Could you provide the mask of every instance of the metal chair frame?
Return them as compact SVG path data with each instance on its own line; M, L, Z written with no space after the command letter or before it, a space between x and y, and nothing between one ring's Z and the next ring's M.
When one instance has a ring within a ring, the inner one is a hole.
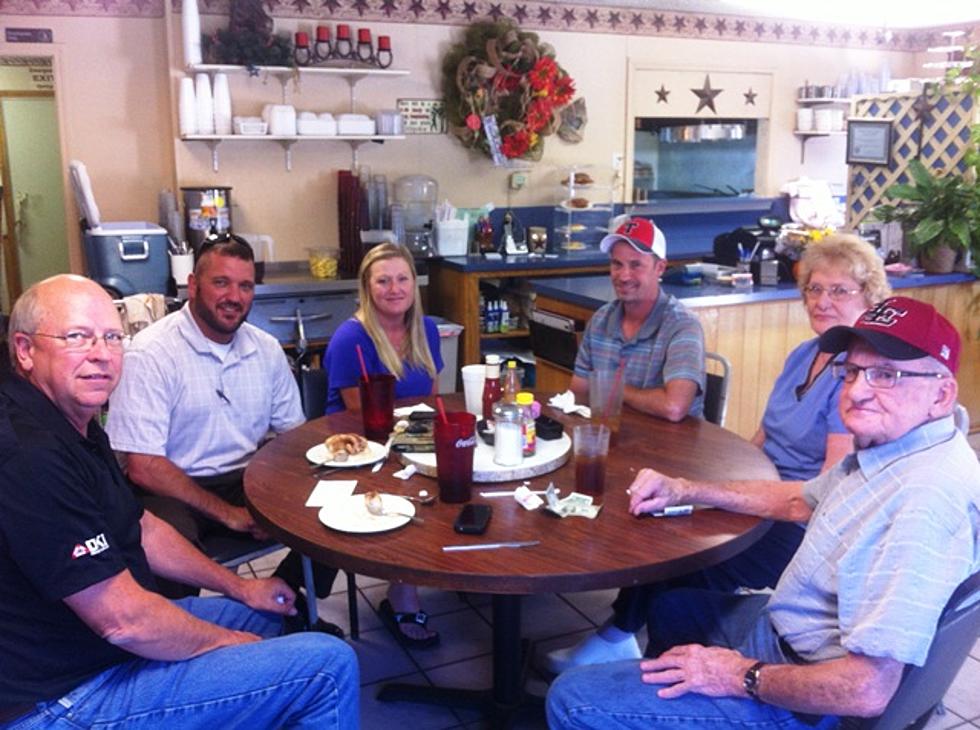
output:
M717 363L721 370L721 374L706 372L706 383L704 405L705 419L719 426L724 428L728 404L728 394L732 367L730 361L725 357L717 353L705 352L706 367L709 360Z

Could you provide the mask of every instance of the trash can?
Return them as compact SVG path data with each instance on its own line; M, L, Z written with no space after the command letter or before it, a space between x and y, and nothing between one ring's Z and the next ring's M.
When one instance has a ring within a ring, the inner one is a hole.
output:
M438 394L454 393L457 389L458 369L458 346L459 336L464 329L462 325L437 317L433 317L438 327L440 338L440 352L444 366L438 377Z

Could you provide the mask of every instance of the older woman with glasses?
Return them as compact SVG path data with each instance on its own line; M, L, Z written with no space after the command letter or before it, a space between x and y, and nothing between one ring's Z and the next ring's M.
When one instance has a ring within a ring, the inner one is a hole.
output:
M844 427L837 409L843 381L831 371L832 355L819 351L818 336L835 325L852 325L863 311L890 296L890 289L881 259L870 245L853 235L837 234L807 248L801 262L798 283L814 337L800 344L789 354L768 401L760 426L752 441L769 456L783 480L807 480L826 470L853 449L852 439ZM596 632L575 646L550 652L545 658L544 667L556 674L574 666L640 657L640 650L634 634L648 623L648 608L654 598L664 591L683 587L733 591L741 587L760 589L773 587L803 538L803 527L794 523L775 522L766 534L747 551L709 569L659 583L621 590L613 605L614 615Z

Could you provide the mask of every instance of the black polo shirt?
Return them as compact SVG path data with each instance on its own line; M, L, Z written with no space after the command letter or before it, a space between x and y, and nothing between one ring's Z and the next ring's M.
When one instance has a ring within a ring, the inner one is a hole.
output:
M0 383L0 668L0 706L56 699L104 669L135 657L97 636L62 600L127 568L140 585L152 590L156 588L141 542L142 507L133 496L111 450L107 436L93 420L84 438L41 391L16 375Z

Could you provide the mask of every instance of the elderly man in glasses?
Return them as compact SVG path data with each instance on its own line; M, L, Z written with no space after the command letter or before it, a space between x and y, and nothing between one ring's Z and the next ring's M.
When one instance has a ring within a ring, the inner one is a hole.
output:
M957 585L980 569L980 463L953 421L960 340L955 328L929 305L903 297L893 297L866 311L854 326L835 326L820 337L824 351L848 353L834 369L844 381L839 410L857 448L834 468L807 482L756 482L700 483L643 470L631 486L631 511L638 516L675 504L692 502L775 519L808 522L804 540L770 596L736 596L688 589L668 593L651 603L649 615L660 631L650 636L649 659L579 668L562 675L551 688L548 705L550 727L585 728L728 725L781 728L834 727L840 716L876 716L884 710L895 691L905 664L924 664L941 611Z
M0 384L0 718L2 728L39 727L357 727L358 667L352 649L335 638L310 632L280 638L284 615L295 612L293 591L278 578L244 580L205 557L170 526L140 506L120 470L97 416L120 378L124 340L119 315L104 289L86 278L61 275L33 285L15 302L9 326L9 345L15 373ZM230 596L169 601L156 592L155 573Z

